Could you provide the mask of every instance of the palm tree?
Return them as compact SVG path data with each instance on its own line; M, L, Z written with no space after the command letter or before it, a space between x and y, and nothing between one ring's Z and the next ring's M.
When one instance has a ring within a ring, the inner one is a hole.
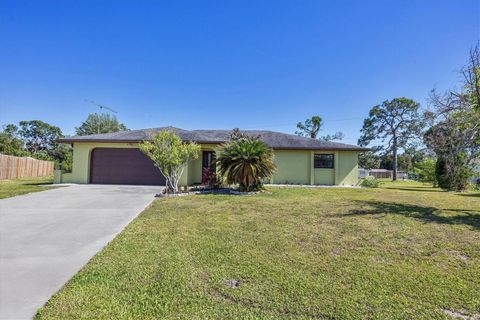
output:
M223 144L217 152L217 163L218 173L226 184L238 184L241 191L254 191L262 188L262 181L272 175L276 169L273 150L264 142L254 137L243 136L242 138L231 140L230 142Z

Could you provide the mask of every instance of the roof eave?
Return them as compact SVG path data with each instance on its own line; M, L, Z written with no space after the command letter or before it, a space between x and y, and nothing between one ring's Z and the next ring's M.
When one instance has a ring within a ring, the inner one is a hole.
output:
M109 143L135 143L143 141L142 140L138 140L118 139L76 139L62 138L57 140L58 143L67 143L72 144L70 143L85 142L89 142L96 143L94 142Z
M279 150L310 150L327 151L331 150L336 151L353 151L366 152L371 150L370 148L358 147L345 147L341 148L337 147L288 147L276 146L272 149ZM66 143L71 144L80 142L99 143L139 143L145 140L131 139L76 139L63 138L56 140L60 143ZM195 141L196 143L201 144L221 144L227 141L208 141Z
M342 148L334 147L272 147L273 149L278 150L309 150L316 151L314 150L321 151L355 151L364 152L369 151L372 149L360 147L346 147Z

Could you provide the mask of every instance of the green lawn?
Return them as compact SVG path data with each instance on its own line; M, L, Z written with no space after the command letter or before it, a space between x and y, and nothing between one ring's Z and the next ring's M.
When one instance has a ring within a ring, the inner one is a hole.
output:
M460 194L444 192L416 183L387 183L380 189L348 189L344 188L296 189L269 188L270 193L253 196L201 195L157 200L133 222L39 311L38 319L298 319L448 319L447 312L463 313L470 316L480 314L480 194ZM240 287L233 288L227 284L230 279L240 280Z
M53 183L53 177L37 177L33 178L24 178L12 180L0 180L0 199L7 198L28 193L42 191L52 188L53 187L43 187L38 185L45 184L49 184Z

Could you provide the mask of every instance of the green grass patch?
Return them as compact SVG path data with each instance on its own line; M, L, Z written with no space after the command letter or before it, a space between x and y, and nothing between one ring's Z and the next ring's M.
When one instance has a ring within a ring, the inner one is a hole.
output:
M437 319L448 318L445 310L473 315L480 313L480 201L478 197L445 192L418 184L398 182L385 184L378 189L323 188L319 189L270 187L267 193L254 196L200 195L157 200L100 253L39 311L37 319L284 319ZM240 280L239 288L232 288L227 282L232 279Z
M28 193L42 191L53 188L54 187L45 187L39 185L45 184L49 184L53 183L53 177L37 177L33 178L23 178L12 180L0 180L0 199L7 198Z

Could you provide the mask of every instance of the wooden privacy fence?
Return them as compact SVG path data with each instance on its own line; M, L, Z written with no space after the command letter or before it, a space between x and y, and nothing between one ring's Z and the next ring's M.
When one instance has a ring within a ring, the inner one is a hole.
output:
M39 160L28 157L18 157L0 154L0 180L5 179L13 179L27 177L36 177L49 176L53 174L54 166L54 161L47 161Z

